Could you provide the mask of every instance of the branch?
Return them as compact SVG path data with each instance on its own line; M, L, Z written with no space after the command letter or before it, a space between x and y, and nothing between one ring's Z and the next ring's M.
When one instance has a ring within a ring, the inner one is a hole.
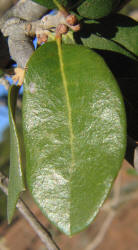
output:
M135 193L128 194L124 196L125 195L121 195L119 199L118 203L115 208L117 210L119 210L120 206L124 205L125 203L131 200L137 199L138 197L138 191L133 192ZM103 211L105 211L109 212L111 209L112 206L113 208L112 203L112 199L111 201L107 201L102 208Z
M100 231L93 241L87 246L85 250L95 250L102 241L104 238L105 234L106 234L108 229L112 222L116 214L115 211L111 210L110 211L107 218L105 220L100 230Z
M27 220L30 225L34 230L38 236L39 236L41 240L45 245L48 250L59 250L59 248L54 241L51 236L47 229L45 228L44 227L33 214L21 198L20 198L16 206L25 219ZM8 187L7 189L8 183L8 178L6 178L0 171L0 188L7 196L8 194Z
M25 21L32 21L37 20L43 16L48 10L48 9L43 6L36 3L30 0L19 0L14 6L9 9L8 10L9 4L7 7L4 14L0 17L0 28L1 32L4 28L4 31L9 32L9 34L5 36L9 36L9 42L8 40L9 46L9 50L11 58L16 61L19 66L24 68L28 60L34 51L32 41L27 37L26 37L25 33L22 29L22 25L18 25L20 20ZM2 48L1 50L0 48L0 59L1 57L1 53L3 53L3 45L0 44ZM3 58L5 59L5 53L4 55L1 61L3 63ZM9 31L6 31L6 26L8 30ZM5 67L2 63L3 68Z
M0 0L0 17L3 15L5 11L6 11L18 1L19 0L5 0L7 1L3 0Z
M74 31L78 31L80 28L80 24L77 23L77 20L75 16L67 13L62 13L61 11L57 11L57 12L54 16L50 15L43 16L40 20L38 19L34 21L26 21L17 17L13 17L5 21L1 30L4 36L8 37L8 41L9 51L12 58L12 59L16 61L17 65L17 67L20 67L24 69L30 57L33 53L34 49L32 41L32 37L33 37L37 36L39 45L44 42L47 42L48 36L51 32L51 30L55 31L56 34L57 30L59 33L63 34L67 33L69 28L73 30Z
M38 19L46 13L48 9L43 6L36 3L30 0L19 0L14 6L9 9L7 7L7 10L0 18L0 29L2 28L5 22L9 19L13 17L17 17L24 20L28 21L32 21ZM8 7L10 6L6 6Z

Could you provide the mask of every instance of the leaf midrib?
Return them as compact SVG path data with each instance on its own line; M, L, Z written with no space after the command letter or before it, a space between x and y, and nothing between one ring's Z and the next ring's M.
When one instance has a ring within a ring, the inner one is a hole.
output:
M72 112L70 102L68 91L68 84L65 73L64 66L62 51L61 42L58 38L57 40L58 54L59 58L60 72L61 72L62 82L64 87L66 103L67 104L68 116L68 123L70 138L71 155L71 165L70 174L72 171L72 169L75 163L74 148L73 146L74 136L72 124Z

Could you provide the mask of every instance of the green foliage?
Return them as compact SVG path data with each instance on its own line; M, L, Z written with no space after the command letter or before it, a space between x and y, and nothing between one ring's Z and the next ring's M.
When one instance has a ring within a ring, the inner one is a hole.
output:
M7 198L5 194L0 190L0 224L1 222L1 221L5 219L6 217L6 212L7 202Z
M0 170L5 176L9 176L9 172L10 158L10 132L8 127L4 132L3 136L3 140L0 144ZM0 221L6 219L7 213L7 198L5 194L1 191L0 192ZM21 148L22 153L24 149L23 144L23 140L21 126L21 116L20 112L16 112L16 125L20 139L21 139L21 144L20 142ZM25 157L22 157L23 167L25 164Z
M120 0L90 0L86 0L77 8L77 12L82 16L88 18L94 19L98 19L108 15L114 10L115 10L120 2Z
M68 235L71 235L80 231L90 224L105 199L118 172L124 155L126 134L125 129L125 113L121 95L114 77L100 56L90 50L78 45L62 45L61 51L54 41L39 48L31 58L28 64L28 69L24 86L23 115L23 123L26 153L26 164L27 184L34 198L45 215L62 231Z
M58 7L58 3L59 4L63 6L68 7L74 6L73 7L78 5L79 3L85 1L83 0L79 1L81 0L32 0L35 2L46 7L50 9Z
M120 54L124 55L136 60L136 56L138 56L138 23L132 19L123 15L116 14L108 18L103 19L99 21L91 20L87 20L82 23L82 27L81 31L74 34L76 42L80 42L84 45L90 47L90 48L99 49L103 50L116 52Z
M8 97L9 116L10 128L10 169L9 176L8 195L8 202L7 209L8 217L8 221L11 222L16 206L16 204L18 200L20 194L25 188L23 177L22 164L20 149L20 145L18 137L18 133L16 127L15 120L15 116L16 104L19 88L18 86L12 85L9 90Z
M126 145L126 118L123 101L118 84L123 94L127 115L127 132L130 137L137 139L137 125L133 126L138 116L137 110L138 104L134 86L137 84L138 74L138 63L137 59L138 53L138 23L130 18L116 14L112 14L123 2L119 0L87 0L83 1L67 0L34 0L34 1L51 9L56 7L60 4L77 12L78 18L81 23L81 30L73 35L71 31L62 37L62 45L58 42L50 42L36 50L28 62L28 69L25 78L23 104L23 127L26 156L26 183L40 209L61 231L68 235L72 235L86 228L95 217L108 194L120 168L124 156ZM19 195L25 189L24 182L24 174L22 168L25 164L21 158L21 148L23 144L20 140L15 121L15 110L18 91L18 87L14 86L9 89L9 108L11 143L11 158L8 209L8 219L11 221Z
M0 171L6 176L8 176L9 168L9 159L10 149L9 142L10 144L9 137L9 131L7 130L6 129L5 134L3 142L0 143ZM7 212L7 198L5 194L0 190L0 223L5 219L6 219L7 214L6 210Z
M5 136L7 137L3 139L5 140L1 143L0 144L0 171L2 171L7 177L8 173L7 166L9 165L9 161L10 149L10 143L9 138L10 134L8 130L6 130L6 134L9 136Z
M0 71L0 77L3 76L3 72L1 68Z
M133 11L138 8L138 0L130 0L129 4L126 5L121 11L121 13L127 15L132 11Z
M132 19L123 15L116 14L106 18L98 21L92 20L86 20L82 23L82 27L81 31L74 34L75 41L78 43L81 43L86 46L95 49L101 55L102 55L109 67L112 71L116 77L124 98L127 114L127 129L128 135L138 141L138 124L137 120L138 114L137 109L138 111L137 93L136 89L138 78L138 63L137 59L138 39L138 23Z
M109 37L109 38L117 43L137 56L138 56L138 22L137 22L131 18L128 17L123 15L115 14L117 15L113 15L111 18L107 18L102 21L101 28L101 33L103 36L104 37Z

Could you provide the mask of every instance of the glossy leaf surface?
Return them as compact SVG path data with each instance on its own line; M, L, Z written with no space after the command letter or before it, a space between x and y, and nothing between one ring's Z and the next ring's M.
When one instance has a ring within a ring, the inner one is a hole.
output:
M89 225L96 215L107 196L109 192L114 179L119 171L125 150L125 145L126 131L124 106L120 92L115 79L102 58L94 52L82 46L76 45L62 45L62 49L54 42L50 42L40 48L34 53L29 62L24 85L23 114L23 124L26 154L26 175L28 187L37 203L45 215L62 231L68 235L72 235L82 230Z
M78 13L82 16L88 18L94 19L98 19L108 15L117 7L120 2L120 0L87 0L83 2L82 3L77 9Z
M124 99L127 118L127 134L135 140L137 141L138 139L138 93L137 89L138 77L138 61L135 59L134 61L132 58L127 56L127 57L122 54L107 50L98 49L97 52L102 56L116 78L122 93Z
M9 176L8 195L8 201L7 208L8 218L8 222L11 222L13 216L15 211L16 205L17 202L20 194L25 188L23 177L22 165L21 158L20 146L17 129L16 130L15 118L16 104L19 88L18 86L12 85L9 90L8 95L8 104L9 112L10 132L10 169Z

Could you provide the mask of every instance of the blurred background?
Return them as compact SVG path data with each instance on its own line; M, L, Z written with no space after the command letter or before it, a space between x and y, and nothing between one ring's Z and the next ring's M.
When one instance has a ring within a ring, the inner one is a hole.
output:
M122 168L112 190L111 194L92 225L88 227L88 229L70 238L59 232L55 227L50 224L46 218L42 215L40 211L32 200L27 192L23 197L29 205L30 209L48 229L52 234L54 239L62 250L94 250L92 249L101 250L115 250L118 248L122 250L138 250L138 176L135 176L128 163L124 160ZM6 216L6 197L0 190L0 250L45 250L46 248L32 229L22 216L17 212L11 225L7 225ZM8 176L10 149L9 123L7 101L9 83L12 84L12 80L8 78L4 79L0 71L0 170L4 175ZM130 16L136 20L138 20L138 0L133 0L120 12ZM22 90L21 90L17 105L17 118L16 116L18 130L22 139L21 113L22 97ZM9 1L0 0L1 2L0 17L6 8L6 3L9 7L17 1L15 0L7 0ZM118 205L115 207L113 216L112 217L111 204L116 199L118 199Z

